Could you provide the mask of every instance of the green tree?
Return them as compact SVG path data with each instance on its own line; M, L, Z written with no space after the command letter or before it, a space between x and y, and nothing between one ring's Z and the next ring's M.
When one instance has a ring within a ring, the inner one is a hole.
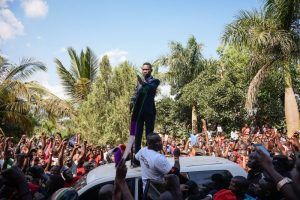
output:
M253 78L249 86L245 105L249 113L252 114L254 104L257 96L257 92L261 84L270 73L272 67L282 71L284 74L283 84L285 88L285 118L289 136L291 136L295 130L299 129L300 125L299 120L299 112L293 89L290 67L298 62L299 58L299 15L299 0L293 0L289 1L283 0L266 0L263 9L260 11L251 11L253 12L242 11L236 20L227 26L223 38L224 44L233 44L242 48L247 48L252 59L251 65L257 67L256 75Z
M169 97L164 97L156 102L156 106L157 114L156 119L155 128L159 133L171 135L177 137L181 137L182 139L187 137L189 131L188 128L189 124L191 124L191 120L187 120L191 114L191 110L186 106L181 104L180 102Z
M191 82L201 71L203 66L202 65L201 45L197 42L195 36L188 39L186 47L184 47L178 42L172 41L169 45L170 49L170 53L165 56L161 56L155 63L159 65L167 66L168 70L165 77L167 81L171 87L171 94L176 95L176 98L180 97L182 92L182 88L187 84ZM196 107L195 102L190 102L190 106L192 107L192 118L193 128L194 132L197 132L197 124Z
M100 73L95 82L90 93L87 98L87 101L83 102L78 111L78 114L74 120L75 131L83 133L83 137L91 142L102 145L109 144L107 143L116 144L122 143L128 140L130 118L129 109L129 104L130 98L133 93L136 83L135 69L128 62L124 62L112 70L107 57L103 57L100 66Z
M68 51L71 61L71 66L69 71L56 57L54 61L56 63L57 71L60 78L63 86L67 95L69 95L74 103L80 103L87 98L88 93L90 92L92 83L95 81L97 73L98 65L98 60L92 51L88 46L85 52L81 51L80 56L77 55L75 50L70 47Z
M246 89L247 79L243 69L243 64L247 63L247 57L243 56L242 53L230 48L219 50L220 58L219 60L206 60L205 62L203 71L190 83L183 88L182 96L179 100L184 104L189 104L190 100L196 102L197 106L201 112L197 114L202 118L206 119L211 124L221 124L224 128L226 132L234 128L239 128L245 119L245 112L243 108L245 89Z

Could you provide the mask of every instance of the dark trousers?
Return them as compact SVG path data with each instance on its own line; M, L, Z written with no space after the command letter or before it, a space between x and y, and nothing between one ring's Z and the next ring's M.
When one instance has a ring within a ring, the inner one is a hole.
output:
M135 138L135 153L136 153L141 149L142 135L143 137L144 125L146 129L146 138L148 134L153 133L154 129L155 116L156 115L152 114L141 113L140 119L138 120L137 125L137 132Z

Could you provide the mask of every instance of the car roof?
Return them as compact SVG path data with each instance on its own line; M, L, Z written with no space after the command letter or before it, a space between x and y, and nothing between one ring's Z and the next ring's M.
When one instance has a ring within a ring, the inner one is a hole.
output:
M240 166L226 159L218 157L208 156L197 156L193 157L180 157L180 171L183 172L199 171L216 170L226 170L230 171L233 176L239 175L246 176L247 174ZM103 182L114 180L115 174L115 163L103 165L98 167L89 172L86 180L88 184L97 180L97 182L103 180ZM131 168L130 165L130 161L127 162L128 169L127 173L126 178L141 177L141 167ZM174 163L174 158L167 158L171 165L175 164Z

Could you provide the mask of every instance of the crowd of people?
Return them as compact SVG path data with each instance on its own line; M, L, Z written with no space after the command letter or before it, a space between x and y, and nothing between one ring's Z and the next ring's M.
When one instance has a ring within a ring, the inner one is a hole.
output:
M287 159L286 163L292 162L295 158L295 153L299 150L300 146L298 136L299 138L299 132L295 132L292 138L287 137L286 133L281 132L274 128L268 128L268 126L264 126L261 128L251 128L246 124L240 131L234 131L227 135L222 131L208 131L204 134L190 134L190 137L182 139L166 135L162 136L163 145L163 149L162 153L167 156L171 156L175 148L179 148L182 156L213 156L225 158L237 163L246 170L248 171L248 167L247 164L249 159L249 155L254 151L256 144L261 144L270 152L271 156L275 158L285 156Z
M46 134L36 135L29 137L24 134L16 144L14 138L1 136L0 139L0 166L2 178L0 182L0 187L2 186L0 193L1 198L14 196L18 199L23 198L22 195L30 195L36 199L49 199L54 192L61 188L68 187L72 187L80 177L86 174L94 168L102 164L113 162L113 160L109 160L112 156L106 156L111 149L109 144L104 152L99 146L94 146L89 144L85 141L81 142L79 134L74 137L66 139L63 139L59 133L51 136L46 136ZM15 180L10 177L13 173L23 174L28 187L21 188L27 192L17 192L19 189L14 181L20 181L17 179Z
M165 181L166 192L161 195L161 199L265 199L300 199L300 159L298 154L300 146L299 141L299 132L295 132L293 137L289 138L283 133L273 128L252 129L246 125L240 130L227 135L218 129L214 132L208 131L196 134L191 134L186 138L178 138L165 135L157 135L155 140L147 138L147 146L143 148L134 157L141 162L142 175L154 173ZM75 190L65 189L73 186L83 176L95 167L115 161L114 153L116 148L109 145L102 147L90 144L86 141L81 141L80 133L74 137L65 139L59 134L51 135L41 134L30 137L23 135L19 141L10 137L0 136L0 168L1 172L0 185L0 199L49 199L58 192L63 192L77 195ZM198 187L196 183L182 178L180 174L180 156L213 156L225 158L237 163L248 172L248 177L224 177L220 174L213 174L212 179L212 184L204 190ZM115 199L128 199L132 198L125 181L127 168L124 160L121 160L116 168L116 180L111 195L99 199L109 199L115 195ZM168 165L165 161L165 157L174 157L174 166ZM151 171L151 167L161 169L157 171ZM119 149L124 149L124 145L119 145ZM258 148L259 144L264 148ZM147 159L146 168L144 163ZM144 173L147 167L148 172ZM147 160L151 157L151 161Z

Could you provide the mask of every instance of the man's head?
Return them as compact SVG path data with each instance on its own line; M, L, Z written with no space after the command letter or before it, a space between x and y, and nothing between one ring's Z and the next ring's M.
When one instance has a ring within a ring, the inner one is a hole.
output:
M144 63L141 69L142 69L142 73L145 78L149 78L147 77L151 76L152 70L152 65L150 63L146 62L147 63Z
M254 152L250 154L249 155L249 159L247 165L250 169L251 167L251 170L256 171L260 171L261 169L257 160L257 154L258 153Z
M147 142L148 148L153 150L158 151L162 150L162 141L159 135L155 133L152 133L148 135L147 138Z
M51 174L60 175L60 173L61 167L59 166L53 166L50 170L50 172Z
M213 174L211 178L212 182L213 180L212 186L215 188L213 189L219 190L224 189L226 188L225 184L226 186L226 181L223 175L218 173L214 174Z
M248 189L249 185L247 179L245 177L241 176L236 176L232 178L230 184L229 189L234 193L235 193L237 197L243 197L246 193Z
M66 169L62 172L62 176L66 182L71 182L73 180L73 176L72 172L70 168L67 169Z

